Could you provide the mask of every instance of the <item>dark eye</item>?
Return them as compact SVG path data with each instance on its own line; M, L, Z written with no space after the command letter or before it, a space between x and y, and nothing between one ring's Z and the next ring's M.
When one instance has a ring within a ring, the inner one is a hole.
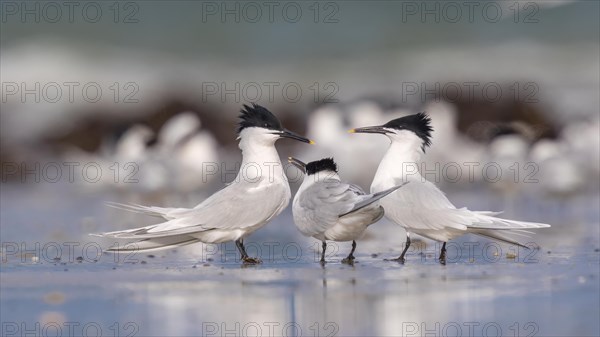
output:
M264 127L268 127L268 123L266 123L265 122Z

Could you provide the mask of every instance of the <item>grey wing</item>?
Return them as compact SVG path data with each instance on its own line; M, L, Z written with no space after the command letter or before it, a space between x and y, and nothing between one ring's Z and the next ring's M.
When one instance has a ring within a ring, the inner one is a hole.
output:
M407 227L416 229L437 230L452 228L459 230L467 230L466 224L473 222L472 215L467 211L457 209L435 185L428 181L413 180L403 188L383 199L381 203L385 209L386 216ZM402 183L398 178L397 183Z
M349 189L357 195L365 195L366 193L360 186L353 184L349 184Z
M185 233L188 228L189 233L213 229L230 229L245 228L265 223L281 212L289 202L290 196L288 186L268 184L262 180L255 182L241 181L232 184L219 191L194 208L174 214L175 219L150 229L147 233L158 233L168 231L174 231L180 234Z
M465 230L474 223L490 224L494 221L485 218L476 212L472 212L466 208L457 209L448 199L442 191L437 188L434 184L428 181L412 181L406 186L382 201L387 216L395 219L404 225L414 229L435 230L439 230L451 228L459 230Z
M302 216L306 219L308 223L298 223L300 231L306 235L310 236L322 233L334 225L338 221L339 215L349 211L353 208L354 204L359 201L355 188L348 184L335 180L330 180L317 183L307 189L299 196L298 203L302 210ZM307 227L309 222L311 228Z
M393 192L403 186L409 182L405 182L401 184L380 192L375 193L367 195L360 195L359 200L350 211L340 215L340 217L350 214L370 205L377 201Z

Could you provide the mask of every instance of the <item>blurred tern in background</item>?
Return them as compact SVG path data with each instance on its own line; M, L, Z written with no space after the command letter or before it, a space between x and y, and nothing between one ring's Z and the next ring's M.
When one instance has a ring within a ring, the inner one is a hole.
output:
M527 162L527 158L530 147L536 136L533 129L521 122L511 122L511 123L495 125L493 128L487 130L489 134L490 142L487 148L485 158L486 164L493 165L496 170L490 170L489 176L485 176L487 184L492 190L502 195L505 211L510 214L515 211L518 201L517 195L525 187L524 182L527 182L534 168Z
M597 115L589 121L580 121L574 122L569 125L563 130L561 135L568 148L569 153L577 166L583 169L588 178L588 182L598 181L598 176L600 176L600 117ZM597 189L597 184L593 187Z
M348 180L358 184L369 184L373 173L378 165L379 159L384 153L385 141L376 139L372 142L366 142L351 136L346 132L351 125L363 125L383 123L386 119L383 111L376 103L369 101L360 101L352 104L330 104L321 106L308 117L307 126L307 138L318 139L319 147L312 149L307 149L299 153L298 157L322 158L330 156L334 157L339 165L340 174ZM356 165L356 158L361 158L360 165Z
M116 144L113 157L117 161L125 162L126 161L131 161L135 162L144 160L147 153L147 145L155 136L153 131L148 126L140 124L136 124L125 131Z
M159 158L162 162L169 163L170 184L169 189L178 193L190 193L199 191L202 187L207 186L216 175L206 174L207 165L215 165L219 162L218 144L214 136L208 131L201 129L201 122L198 116L192 112L182 112L170 118L160 130L156 146Z
M407 240L404 250L396 261L404 262L406 253L410 245L410 233L414 233L436 241L443 242L439 260L444 265L446 261L446 242L463 234L471 233L526 247L514 239L513 235L525 236L531 232L523 231L529 229L549 227L547 224L517 221L495 217L500 213L473 211L463 208L457 209L434 184L424 179L418 171L419 164L426 148L431 144L431 120L425 113L416 114L392 120L383 125L357 128L349 131L351 133L371 133L386 135L391 143L378 168L371 186L371 192L380 192L407 181L412 182L404 188L394 192L388 197L381 200L387 218L406 229Z
M458 128L458 114L455 106L447 102L442 101L438 102L430 102L425 108L431 120L432 128L432 140L436 145L428 150L428 156L424 158L425 166L428 170L435 169L437 173L448 164L457 165L462 169L467 170L469 164L481 162L486 150L485 146L477 142L472 140L466 135L461 133ZM461 182L465 183L479 182L482 178L481 170L473 170L468 174L461 174L459 178L453 180L453 183ZM357 125L376 125L384 123L393 118L389 118L376 124L354 124ZM440 179L439 183L447 183L446 180Z
M255 104L251 107L244 105L240 116L241 120L238 130L239 147L242 151L242 169L247 165L257 167L256 176L248 177L248 170L241 169L233 182L193 208L168 208L136 205L110 204L115 207L163 218L168 221L158 224L126 230L96 234L97 236L131 240L135 240L133 244L113 249L108 251L137 251L170 248L198 242L212 243L235 242L244 263L253 264L260 263L259 259L249 257L243 244L244 238L260 228L280 213L288 204L291 197L290 188L274 144L279 138L288 138L312 144L310 140L284 129L277 118L264 107Z
M116 141L106 136L97 152L90 153L74 147L67 148L63 155L63 160L79 163L91 163L95 165L100 173L98 181L90 182L79 177L77 183L80 188L94 190L107 190L114 189L125 194L132 192L146 194L162 190L168 181L168 169L166 164L158 161L148 145L156 140L156 135L147 125L135 124L127 129Z
M535 176L537 184L544 194L561 199L565 199L575 195L585 187L585 171L583 166L577 164L577 160L574 154L563 140L558 140L542 139L535 143L531 149L529 157L539 168L539 175Z
M294 198L292 207L294 222L301 233L306 236L310 236L322 241L321 264L325 263L326 240L339 241L352 241L352 248L350 253L341 263L353 264L355 258L353 254L356 247L356 239L360 238L368 226L378 221L384 214L384 209L376 202L407 183L405 183L388 189L379 193L367 194L358 186L342 182L337 172L337 166L332 158L326 158L306 164L297 159L291 157L287 160L305 173L303 182Z
M218 175L205 173L208 165L217 166L219 161L218 144L214 136L208 130L201 130L200 118L193 112L182 112L171 117L161 128L157 136L148 125L136 124L130 127L115 141L106 137L97 153L92 154L76 149L69 149L63 157L71 161L96 163L104 173L96 184L80 182L82 187L96 189L115 189L125 194L133 192L144 197L152 197L161 199L169 192L186 197L190 194L204 191Z

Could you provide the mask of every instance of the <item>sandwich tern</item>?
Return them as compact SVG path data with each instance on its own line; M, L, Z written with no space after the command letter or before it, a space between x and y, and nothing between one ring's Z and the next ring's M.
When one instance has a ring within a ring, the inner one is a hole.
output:
M356 248L356 240L362 236L367 227L382 218L385 210L376 202L407 183L392 187L378 193L366 194L360 187L353 184L342 182L337 172L337 166L332 158L326 158L306 164L295 158L289 157L288 161L305 173L304 179L293 200L292 206L294 222L301 233L306 236L310 236L322 241L321 263L325 263L326 240L339 241L337 242L352 241L352 248L350 254L341 261L346 264L352 264L355 258L353 254Z
M370 133L386 135L391 143L379 165L371 186L371 192L380 192L406 181L412 182L406 188L396 191L380 202L385 210L385 216L406 230L407 240L403 252L395 261L404 262L404 257L410 245L410 233L414 233L436 241L443 242L439 260L444 265L446 261L446 242L463 234L471 233L526 247L511 236L531 234L524 229L551 227L547 224L509 220L496 217L497 212L473 211L463 208L457 209L437 186L423 178L418 169L425 148L431 145L431 120L425 113L420 113L391 120L384 125L355 128L348 131L352 133Z
M312 144L312 141L283 128L278 119L267 108L254 104L250 106L245 105L241 112L238 132L239 146L242 152L242 168L233 182L208 198L194 208L168 208L137 205L111 204L111 206L162 218L168 221L139 228L96 234L96 236L133 240L133 244L113 249L112 251L137 251L170 248L198 242L211 243L235 242L244 263L253 264L260 263L260 259L248 257L243 242L245 237L262 227L281 212L288 204L291 198L291 190L274 143L281 138L288 138ZM248 172L256 172L256 175L250 177ZM251 166L254 170L244 170Z

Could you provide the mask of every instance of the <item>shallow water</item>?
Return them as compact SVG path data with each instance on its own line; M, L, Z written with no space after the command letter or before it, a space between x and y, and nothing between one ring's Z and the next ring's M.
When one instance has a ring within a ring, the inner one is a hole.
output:
M348 243L330 244L325 267L316 262L319 242L299 236L292 224L289 210L247 240L249 254L260 256L264 262L257 266L240 266L233 244L217 246L196 244L169 251L125 255L99 254L95 247L105 248L112 243L97 241L86 233L128 226L147 219L106 209L97 195L74 195L67 189L57 199L55 190L2 188L2 260L0 277L2 336L41 335L134 336L274 336L364 336L368 335L447 336L594 336L599 334L600 258L598 238L598 195L579 197L566 203L523 197L510 216L551 222L554 227L531 238L540 249L526 250L469 236L458 239L448 246L448 265L440 265L435 258L440 247L431 242L416 240L405 265L382 260L398 256L402 246L404 231L386 222L375 224L358 244L357 262L353 267L339 263L350 248ZM481 191L456 191L447 194L457 203L481 209L499 202L494 196ZM18 207L26 198L34 207L26 210ZM105 200L117 197L109 194L101 196Z

